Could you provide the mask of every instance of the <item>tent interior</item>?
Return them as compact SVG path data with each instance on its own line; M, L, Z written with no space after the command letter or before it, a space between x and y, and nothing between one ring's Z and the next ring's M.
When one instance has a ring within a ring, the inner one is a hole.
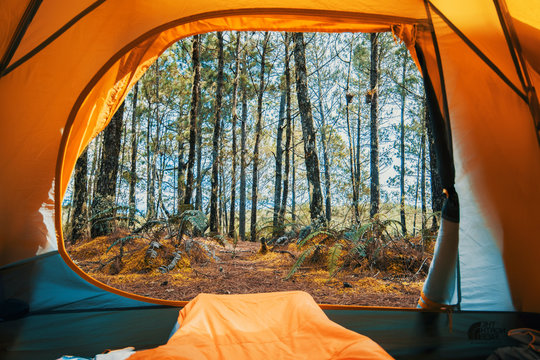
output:
M68 354L91 356L104 350L132 346L138 350L164 344L184 303L160 301L115 290L84 274L66 253L61 224L63 198L76 161L88 143L104 128L133 85L163 51L179 39L213 31L244 31L393 32L407 47L423 75L439 160L439 172L448 195L434 260L423 291L425 309L370 308L320 305L329 318L342 326L371 338L395 358L486 358L494 349L516 343L506 335L511 328L540 328L540 287L535 279L540 241L537 221L540 216L538 182L540 178L540 110L536 88L540 83L540 3L533 0L456 1L438 0L297 1L294 6L283 0L192 1L90 0L74 2L62 0L5 0L0 7L0 156L4 176L0 179L0 357L7 359L50 358Z

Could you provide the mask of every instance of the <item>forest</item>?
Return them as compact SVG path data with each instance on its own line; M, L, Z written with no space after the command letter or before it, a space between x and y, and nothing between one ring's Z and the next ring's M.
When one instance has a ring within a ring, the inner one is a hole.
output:
M438 174L421 75L406 48L392 33L329 33L219 32L193 36L176 42L154 61L124 100L103 132L99 133L78 158L63 204L63 232L67 250L75 263L94 278L119 289L155 298L189 300L200 292L237 293L300 289L310 292L319 303L414 306L431 260L444 195Z

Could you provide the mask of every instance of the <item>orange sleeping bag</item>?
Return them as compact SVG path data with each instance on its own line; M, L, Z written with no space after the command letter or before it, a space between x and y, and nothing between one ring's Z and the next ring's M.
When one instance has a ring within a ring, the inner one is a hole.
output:
M153 349L135 352L128 360L151 359L230 359L234 360L273 359L322 359L393 359L380 346L369 338L344 328L330 320L324 313L309 294L300 291L239 295L220 295L200 294L180 311L178 322L181 326L165 345Z

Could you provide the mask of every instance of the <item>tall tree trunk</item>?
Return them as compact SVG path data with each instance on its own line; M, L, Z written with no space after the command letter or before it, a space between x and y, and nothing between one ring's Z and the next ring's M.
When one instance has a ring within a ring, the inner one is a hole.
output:
M443 189L437 165L437 157L435 149L434 139L430 123L429 116L429 111L427 111L426 116L426 127L428 139L429 149L430 167L431 189L431 205L433 213L441 213L445 197L443 193ZM434 232L438 230L438 225L437 216L432 216L432 222L431 231Z
M124 110L124 103L122 103L104 131L104 137L103 154L98 175L97 184L97 191L92 204L92 212L94 216L100 213L107 212L106 217L114 218L116 213L114 209L116 189L116 182L118 171L121 142L123 116ZM99 216L92 221L91 228L91 237L95 237L109 234L112 230L111 223L114 221L99 221L103 216Z
M356 128L356 146L355 159L356 163L354 172L355 178L354 184L355 188L356 198L355 209L355 213L358 218L357 224L360 225L360 198L361 188L360 184L361 176L361 130L362 120L361 115L362 103L360 97L358 100L357 127ZM359 81L359 94L360 92L361 84Z
M246 60L245 62L246 53L244 52L242 64L242 106L241 126L240 163L240 187L239 220L239 237L242 241L246 240L245 236L246 220L246 133L247 111L247 100L246 77L247 73L246 68Z
M87 224L87 213L88 185L87 179L88 165L88 150L85 149L77 161L75 166L74 177L73 200L73 211L71 225L71 233L69 237L71 244L74 244L78 241L87 236L86 226Z
M156 215L155 184L157 175L156 172L156 167L157 155L159 151L160 129L159 98L160 75L159 66L159 57L154 64L154 82L155 100L154 107L152 114L156 121L156 131L155 136L152 140L151 131L151 118L148 119L147 136L147 214L147 218L152 220Z
M286 32L284 41L285 43L285 82L286 104L286 133L284 161L285 161L283 180L283 187L278 226L283 229L287 203L289 185L290 157L290 152L292 131L291 126L291 105L290 82L289 49L290 37L290 33Z
M293 222L297 221L296 220L296 165L295 161L296 157L295 132L295 123L293 118L292 121L292 155L291 160L292 174L291 185L291 217Z
M349 159L351 180L352 194L354 214L354 220L357 225L360 221L359 206L359 198L358 187L356 183L356 176L357 170L355 166L355 155L354 151L352 134L349 115L350 103L352 102L353 96L349 91L350 78L351 72L352 61L353 45L351 40L349 55L348 68L347 73L345 94L346 100L346 118L347 130L349 146Z
M413 229L413 238L416 234L416 219L417 215L418 199L418 195L420 187L420 183L421 163L422 154L421 149L418 154L418 157L416 171L416 182L415 199L414 208Z
M217 33L218 41L218 68L216 94L215 111L215 119L213 137L212 160L211 194L210 203L210 231L215 233L218 232L218 178L220 158L219 157L219 148L221 128L221 110L222 100L223 78L224 63L223 42L223 34L220 32Z
M190 114L189 150L187 164L187 170L185 190L183 202L185 204L190 204L192 196L193 189L194 175L193 170L195 162L198 122L198 112L200 97L200 78L201 66L199 56L200 51L199 34L192 37L192 59L193 73L192 92Z
M228 231L228 236L234 239L235 231L235 219L236 187L236 179L237 157L236 127L238 117L237 112L237 92L239 80L240 49L241 33L237 32L235 55L235 64L232 99L232 127L231 131L232 141L232 153L231 176L231 192L230 217Z
M139 82L135 83L132 106L132 110L131 129L132 133L131 144L131 153L129 191L129 226L133 226L136 212L136 198L135 193L137 181L137 163L138 141L138 137L139 125L137 109Z
M264 85L265 64L266 50L269 37L269 33L265 31L262 48L259 85L258 94L257 117L255 132L255 136L254 153L252 162L253 166L252 187L252 203L251 208L250 231L250 240L253 242L257 240L257 234L256 230L257 216L258 180L259 147L262 128L262 103L265 84Z
M92 204L94 199L97 192L97 173L99 170L100 162L102 157L103 147L103 131L97 135L94 141L95 145L94 146L92 163L89 176L89 182L88 186L90 198L89 199L88 204Z
M379 175L378 123L378 65L379 61L378 38L378 33L371 33L371 54L370 77L371 127L370 125L371 133L370 168L371 183L370 192L370 217L373 218L379 211L380 192Z
M401 87L402 85L401 94L401 111L400 134L401 135L400 142L400 157L401 161L400 174L400 211L401 225L403 236L407 235L405 212L405 126L404 122L405 114L405 104L406 100L405 85L406 75L407 53L406 51L403 51L402 78Z
M425 239L426 231L426 211L427 213L426 204L426 169L426 133L425 129L426 119L427 110L424 101L424 116L422 120L421 132L421 181L420 179L421 187L422 219L422 234L423 244Z
M283 150L282 146L283 130L283 125L285 116L286 98L286 91L282 90L280 101L277 130L275 164L274 198L273 225L273 236L276 237L280 235L283 229L279 225L279 217L281 204L282 166Z
M316 51L315 56L317 77L318 91L318 105L321 123L321 142L323 154L323 161L325 184L325 211L326 219L328 223L331 221L331 185L328 154L327 147L327 137L326 130L325 115L323 103L323 92L321 82L320 67L318 55Z
M195 204L195 208L202 211L202 182L203 178L202 167L202 140L203 136L202 131L202 125L203 119L199 117L197 127L197 164L196 166L197 170L196 189ZM199 101L198 106L198 114L201 114L202 103L203 102Z
M305 59L305 49L303 33L294 33L293 37L295 44L295 48L294 52L296 71L296 80L297 96L302 125L302 130L304 146L306 171L310 189L310 213L312 222L326 222L322 215L323 209L319 165L316 142L316 138L308 89L306 64Z

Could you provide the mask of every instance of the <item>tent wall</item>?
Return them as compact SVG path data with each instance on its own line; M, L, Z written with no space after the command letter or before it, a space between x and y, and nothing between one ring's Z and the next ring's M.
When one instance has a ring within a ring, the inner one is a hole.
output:
M463 236L464 241L491 249L471 256L480 256L484 264L495 264L497 274L506 274L516 309L540 312L540 287L530 284L530 278L536 269L536 255L540 249L535 221L540 217L538 183L540 176L540 152L531 107L526 103L532 92L524 87L521 73L527 72L533 84L539 84L536 33L540 29L539 2L508 0L510 14L520 21L517 29L523 42L524 68L517 67L494 5L505 1L461 1L327 0L322 1L300 0L293 5L284 0L269 0L254 7L250 0L179 2L175 0L147 1L122 0L66 2L62 0L24 1L4 1L0 10L0 23L0 49L3 58L10 61L0 75L0 163L4 175L0 181L0 264L7 264L54 248L57 236L62 252L61 223L61 201L77 157L88 143L106 124L129 89L158 55L174 41L193 34L221 30L356 31L389 31L395 25L408 28L407 34L414 34L430 59L436 57L432 45L421 41L430 37L431 16L442 62L428 67L428 72L445 81L434 85L439 103L451 125L454 153L459 162L457 182L470 188L472 197L460 200L473 203L479 213L475 224L484 224L489 230ZM11 58L5 56L28 5L41 4ZM501 288L506 288L504 281L492 278L486 271L484 280L475 280L486 288L494 281L501 281ZM477 270L465 266L461 285L467 282L467 274ZM470 264L470 260L462 258L463 264Z
M539 217L540 212L534 204L540 203L540 193L537 189L540 176L540 150L529 106L507 83L460 38L444 19L432 11L434 29L438 40L446 86L453 141L454 157L460 161L456 181L471 189L472 198L459 198L463 202L470 201L479 211L477 221L484 221L488 231L477 231L478 236L464 235L461 240L472 242L470 246L462 242L463 253L476 248L475 254L468 252L466 265L462 272L462 284L467 283L467 273L478 280L467 285L480 284L484 286L492 281L504 282L504 279L493 278L494 272L482 271L482 280L478 279L478 264L492 264L502 272L502 267L497 265L497 256L493 254L493 244L497 246L504 262L514 305L519 310L528 309L540 312L540 286L531 286L530 276L535 273L539 234L534 225ZM503 54L509 52L507 43L501 37L497 14L493 7L467 5L467 16L476 21L463 21L464 14L455 12L449 2L442 2L440 11L448 15L447 19L456 26L487 55L514 86L524 92L518 79L515 68ZM485 27L477 27L477 22Z

